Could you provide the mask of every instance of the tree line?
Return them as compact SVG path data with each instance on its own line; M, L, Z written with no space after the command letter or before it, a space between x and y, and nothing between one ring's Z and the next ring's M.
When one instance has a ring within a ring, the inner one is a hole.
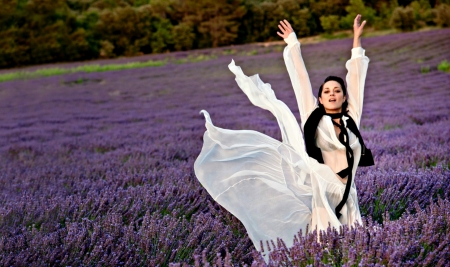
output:
M448 27L450 23L450 0L438 1L424 1L386 0L382 1L342 0L327 0L323 1L309 0L0 0L0 68L12 67L42 63L116 57L184 50L275 40L279 39L276 33L279 20L286 19L290 21L299 37L328 33L340 30L351 29L354 17L359 13L367 20L368 24L379 30L394 28L404 31L409 31L428 26Z

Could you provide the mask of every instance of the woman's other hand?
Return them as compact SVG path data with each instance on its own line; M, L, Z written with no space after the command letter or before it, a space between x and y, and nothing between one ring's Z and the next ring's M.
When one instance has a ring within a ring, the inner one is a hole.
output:
M365 26L366 22L365 19L361 24L361 15L359 14L355 17L354 22L353 28L354 32L354 37L356 38L360 38L362 34L364 26Z
M361 47L361 42L360 38L362 34L364 26L365 26L366 22L365 19L361 24L361 15L359 14L355 17L354 22L353 28L354 30L354 35L353 48L360 47Z
M291 25L290 24L287 20L280 21L280 24L278 26L282 33L281 33L277 31L277 34L284 39L288 38L289 34L293 32L294 32Z

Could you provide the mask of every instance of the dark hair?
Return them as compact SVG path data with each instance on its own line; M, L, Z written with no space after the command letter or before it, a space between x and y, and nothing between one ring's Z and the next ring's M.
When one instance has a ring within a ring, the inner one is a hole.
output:
M346 94L347 92L345 84L342 78L335 76L328 76L324 81L320 87L319 90L318 94L318 98L321 97L321 96L323 89L324 84L329 81L335 81L339 83L340 84L343 91L343 95L345 96L348 94ZM342 106L342 112L345 112L347 109L348 104L347 99L346 99ZM320 108L323 108L323 106L320 102L318 103Z

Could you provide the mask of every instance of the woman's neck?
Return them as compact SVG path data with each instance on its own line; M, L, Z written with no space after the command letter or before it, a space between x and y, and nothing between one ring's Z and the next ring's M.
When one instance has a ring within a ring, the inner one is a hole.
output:
M326 113L329 114L337 114L342 112L342 107L338 109L332 109L332 110L324 108Z

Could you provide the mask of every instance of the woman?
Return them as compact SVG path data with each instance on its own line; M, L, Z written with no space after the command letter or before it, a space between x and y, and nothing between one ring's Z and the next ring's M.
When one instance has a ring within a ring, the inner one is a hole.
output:
M254 105L270 111L276 118L282 134L282 142L255 131L245 130L231 130L215 127L206 111L201 111L205 116L207 130L204 135L204 145L194 167L197 178L216 201L239 219L244 225L256 248L260 248L260 241L282 238L288 247L293 244L293 237L300 229L319 230L326 230L329 226L337 228L342 224L351 226L361 221L356 189L353 178L362 154L361 150L366 150L358 129L361 116L365 78L369 61L360 45L360 37L365 24L359 14L354 20L354 39L351 59L346 62L348 91L341 78L331 76L326 79L319 92L319 104L313 95L308 75L301 54L300 45L290 24L286 21L280 22L278 35L284 38L287 44L284 53L284 58L298 102L301 120L301 129L292 113L284 103L277 99L270 85L262 82L257 74L248 78L232 60L228 68L236 75L236 82ZM371 165L371 154L369 158L365 165Z

